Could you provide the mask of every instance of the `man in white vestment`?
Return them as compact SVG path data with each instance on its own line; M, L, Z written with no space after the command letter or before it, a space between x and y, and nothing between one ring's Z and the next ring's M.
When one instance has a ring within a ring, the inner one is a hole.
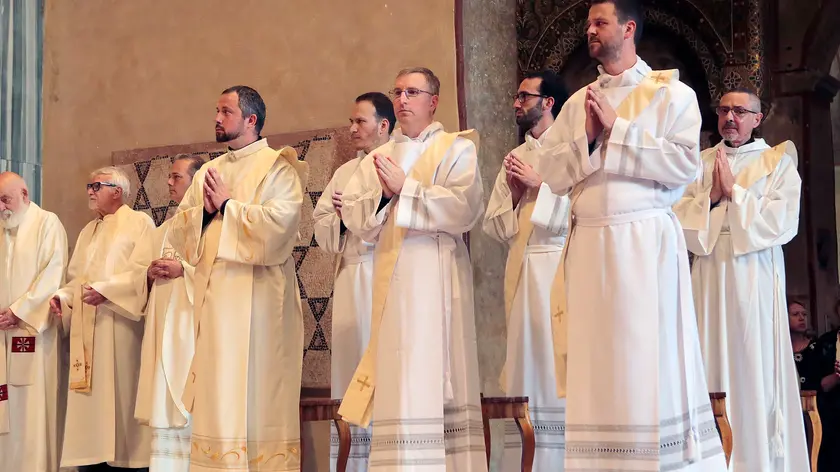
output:
M150 237L136 246L131 258L133 269L111 279L108 299L123 309L138 316L144 316L145 330L143 338L135 417L141 423L152 427L150 472L185 472L189 470L190 445L189 414L184 407L182 399L194 350L193 308L191 304L194 268L184 262L167 241L167 237L172 218L154 230ZM205 162L201 157L182 154L174 158L167 183L171 200L180 204L195 175Z
M59 343L58 328L50 312L49 299L62 286L68 257L67 237L63 226L56 215L43 210L29 199L29 192L23 178L11 172L2 172L0 176L0 471L57 472L59 467L60 435L59 391L65 390L59 384Z
M774 472L808 471L809 466L796 369L791 353L785 284L783 246L798 233L801 181L798 171L795 145L788 141L772 149L763 139L752 136L762 117L760 99L749 90L737 90L723 95L717 108L719 131L724 140L702 153L703 175L689 187L675 208L683 227L688 249L697 256L693 264L691 277L707 380L710 389L727 393L728 416L732 425L733 447L729 468L733 472L761 471Z
M565 88L557 75L549 71L527 74L513 98L517 124L526 131L525 142L507 155L497 177L484 219L483 231L495 239L509 245L508 260L505 273L505 306L507 321L507 355L500 384L507 396L527 396L536 438L535 470L562 470L564 440L563 429L566 401L557 397L551 324L550 299L553 276L556 272L566 240L569 197L554 195L533 168L536 163L523 160L535 156L528 152L539 148L545 135L568 97ZM502 462L502 472L520 471L521 467L521 438L515 422L508 420L505 426L505 447Z
M191 414L192 442L190 472L214 472L220 469L242 471L296 471L300 469L299 403L303 352L303 319L292 251L296 243L307 168L292 148L272 149L260 134L266 115L265 104L257 91L244 85L225 89L217 102L216 141L227 144L230 151L204 165L196 174L170 225L167 237L175 252L183 257L186 264L196 267L193 282L195 346L182 403Z
M125 310L108 300L113 277L129 269L131 255L137 245L151 237L155 225L148 215L131 209L126 204L130 190L128 177L118 168L106 167L91 173L87 189L90 207L98 216L80 232L67 272L67 284L61 288L50 302L53 312L61 315L65 332L69 334L69 389L61 467L83 466L80 471L105 470L112 468L146 468L149 463L150 430L134 420L143 327L142 317Z
M356 98L350 122L350 135L357 152L356 157L347 161L338 168L319 199L313 214L315 238L320 248L336 256L336 271L333 295L331 361L331 398L342 398L367 345L370 332L373 263L373 246L348 230L342 220L342 192L350 178L359 166L361 158L388 142L396 122L392 101L385 95L377 92L368 92ZM352 426L351 431L352 442L347 467L348 471L367 471L370 440L370 431ZM334 426L331 430L331 470L335 471L338 451L338 436Z
M538 152L538 173L556 194L570 194L573 224L552 295L552 323L555 340L558 394L567 398L565 470L586 471L622 470L716 472L726 468L706 386L690 286L688 258L680 224L670 209L698 174L701 117L694 92L678 80L678 71L654 71L636 55L635 42L641 32L642 13L637 0L592 0L587 29L589 54L600 62L598 81L576 92L565 105Z
M374 419L369 466L371 471L486 472L473 303L472 269L462 234L470 230L483 214L482 187L477 161L477 134L473 131L448 134L434 118L440 87L440 80L426 67L400 71L391 94L400 126L392 141L364 157L342 193L342 218L349 230L367 242L375 243L370 342L345 394L339 413L350 423L366 427Z

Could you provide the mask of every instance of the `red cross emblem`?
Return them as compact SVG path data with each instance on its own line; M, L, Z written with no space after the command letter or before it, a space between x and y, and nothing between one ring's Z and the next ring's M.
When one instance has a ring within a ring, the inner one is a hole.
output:
M13 337L12 342L11 353L35 353L35 336L24 336L22 337Z
M3 384L5 385L0 385L0 401L4 401L8 400L8 394L7 385Z

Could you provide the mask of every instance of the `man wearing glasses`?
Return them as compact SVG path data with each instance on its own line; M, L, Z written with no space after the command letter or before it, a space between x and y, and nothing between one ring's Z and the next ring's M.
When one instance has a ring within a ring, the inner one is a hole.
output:
M791 471L809 470L796 371L788 331L783 246L798 233L801 179L797 171L797 152L790 140L773 148L753 134L763 117L759 98L750 90L736 90L723 95L717 110L719 131L723 141L702 153L703 175L689 187L675 209L683 226L688 249L697 256L692 269L692 283L709 389L727 393L728 412L734 436L730 471Z
M106 297L112 292L114 276L130 269L130 255L136 246L151 236L155 226L150 216L127 207L130 190L128 177L118 168L108 167L91 172L87 190L90 208L98 215L80 233L67 270L67 284L59 290L50 303L53 313L61 316L65 332L69 332L70 357L69 389L61 466L66 467L80 466L81 471L107 470L111 467L128 468L143 468L149 466L150 430L134 419L143 326L141 317L114 304Z
M513 97L517 125L526 132L524 143L505 156L502 168L497 177L484 219L483 230L493 238L510 246L505 272L505 306L507 322L507 357L499 384L508 396L528 396L530 401L530 411L537 435L534 470L551 470L563 462L563 433L565 400L557 397L551 329L550 298L553 277L557 270L568 231L569 197L554 195L533 168L533 151L541 147L543 138L568 98L565 88L557 75L549 71L528 74ZM520 470L521 445L520 436L513 421L507 421L505 447L501 470L506 472Z
M434 118L440 86L438 78L426 67L401 70L391 93L400 129L394 132L394 140L364 158L343 192L342 217L349 230L368 242L375 243L371 332L368 347L352 378L339 411L346 421L365 427L374 419L370 458L370 470L407 471L423 465L425 470L444 472L486 472L473 303L472 269L462 234L470 230L483 213L482 186L477 161L476 132L447 133Z

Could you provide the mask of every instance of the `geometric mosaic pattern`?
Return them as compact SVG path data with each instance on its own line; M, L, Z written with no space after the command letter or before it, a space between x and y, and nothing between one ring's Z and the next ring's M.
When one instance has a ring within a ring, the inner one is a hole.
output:
M324 389L330 386L330 357L334 258L319 249L314 237L312 214L318 199L338 166L356 155L350 140L347 127L267 136L269 145L276 150L285 145L295 148L299 159L307 162L310 168L309 179L305 190L300 227L300 240L293 253L301 296L305 331L302 387ZM201 156L206 162L227 152L225 145L214 142L180 145L112 152L112 163L126 172L131 182L131 192L129 198L134 209L149 214L158 226L175 213L178 205L169 198L167 180L172 161L177 154Z

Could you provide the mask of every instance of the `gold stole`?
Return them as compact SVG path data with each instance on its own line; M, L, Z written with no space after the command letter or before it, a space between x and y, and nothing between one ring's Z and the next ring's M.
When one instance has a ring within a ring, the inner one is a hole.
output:
M222 218L215 216L204 231L204 241L202 253L195 268L194 283L194 326L196 343L200 330L200 321L212 268L218 253L222 229ZM268 177L281 163L281 157L291 164L297 173L301 181L301 190L305 190L307 182L309 169L307 163L298 160L296 151L290 147L284 147L278 151L274 160L266 159L252 170L253 174L263 176L251 199L251 204L258 204L261 193ZM193 411L195 395L195 357L192 358L190 369L190 374L182 398L185 409L191 413ZM174 217L184 218L183 226L189 226L190 213L184 211ZM203 193L203 187L199 191Z
M566 364L568 348L567 340L568 322L566 310L567 306L567 298L565 282L565 263L574 228L574 220L573 215L576 202L582 192L584 185L581 181L572 190L570 200L570 206L568 226L569 234L561 255L561 259L553 283L551 293L551 320L555 359L555 368L558 396L562 398L566 397ZM656 93L663 88L667 91L667 87L676 77L676 70L651 71L620 104L616 110L617 116L628 121L632 121L649 106ZM601 151L605 152L605 144L601 144Z
M71 311L69 345L70 343L70 363L69 386L70 390L80 393L90 393L92 386L92 370L94 350L94 339L96 316L98 307L86 304L82 300L85 285L89 282L84 276L80 281L73 294L73 307ZM108 227L102 228L105 223L104 219L98 221L91 235L91 243L98 243L92 255L86 254L87 259L84 275L87 276L91 261L100 256L98 251L103 243L109 243L111 235L107 234L94 240L98 231L107 231ZM61 310L65 312L65 306ZM116 219L116 214L112 217Z
M774 147L766 150L765 150L757 160L745 168L741 170L736 178L735 183L744 189L748 189L760 180L770 175L778 166L782 158L787 154L796 160L797 154L794 144L790 141L786 141Z
M408 230L395 225L396 206L400 203L398 198L382 228L374 251L374 277L372 307L371 332L368 345L347 389L338 412L346 422L365 427L369 425L372 415L376 375L375 369L379 332L392 277L404 238ZM456 133L441 133L420 157L408 175L424 186L431 186L436 169L459 136L473 141L478 147L478 135L473 129Z

